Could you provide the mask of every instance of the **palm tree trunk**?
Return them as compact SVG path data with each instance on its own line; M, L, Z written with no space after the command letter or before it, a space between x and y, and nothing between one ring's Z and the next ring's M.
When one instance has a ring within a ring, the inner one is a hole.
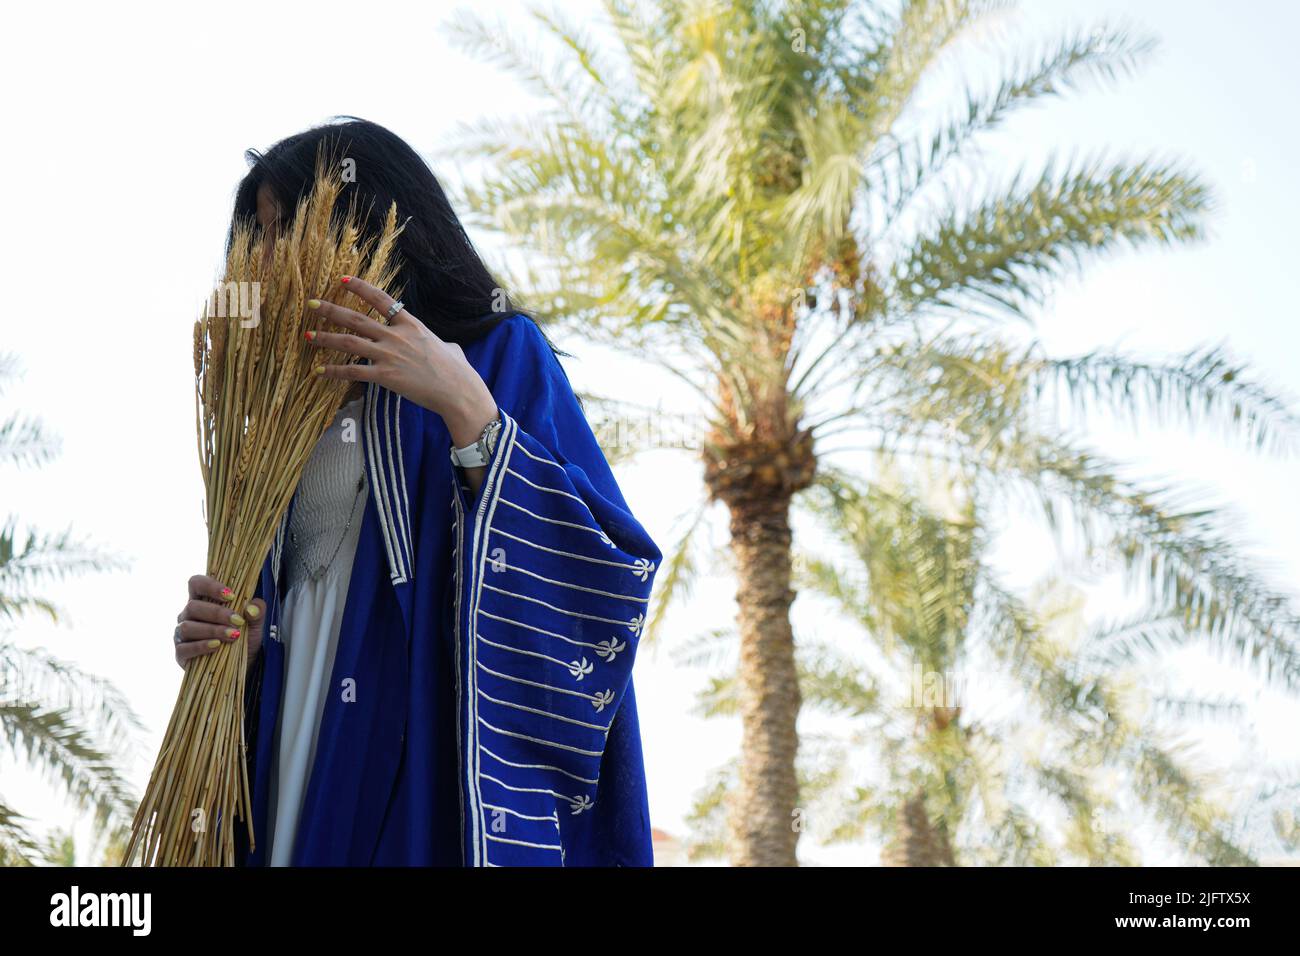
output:
M797 866L796 848L798 832L794 815L799 797L795 763L798 742L796 724L801 704L789 612L795 593L790 589L791 562L790 497L775 496L730 500L731 547L737 563L740 649L739 688L743 735L739 787L731 805L729 852L733 866Z
M937 826L931 823L925 805L925 790L919 787L900 807L898 813L897 830L891 843L882 854L882 864L886 866L903 867L921 867L956 866L946 827L941 824Z

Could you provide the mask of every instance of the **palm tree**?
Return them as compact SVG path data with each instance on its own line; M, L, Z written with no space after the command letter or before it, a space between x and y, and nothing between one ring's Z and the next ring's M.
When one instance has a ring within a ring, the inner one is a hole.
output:
M798 650L801 691L807 710L846 719L851 733L804 734L800 764L803 801L823 843L857 841L871 832L884 839L883 863L902 866L1005 865L1132 865L1140 862L1137 834L1162 829L1170 843L1193 858L1214 865L1249 865L1269 851L1297 849L1294 804L1300 781L1249 759L1231 781L1200 769L1185 735L1195 720L1241 723L1239 702L1150 686L1167 649L1209 639L1177 608L1154 600L1121 621L1083 628L1080 595L1052 573L1027 601L1004 585L988 558L991 517L971 492L996 486L968 482L963 474L936 475L921 494L886 460L872 482L827 472L806 503L835 535L795 561L800 589L827 597L872 639L867 652L835 628L802 629ZM705 717L734 714L738 695L733 669L735 634L723 631L701 635L687 646L684 660L716 672L698 701ZM723 767L695 802L691 856L707 858L722 850L717 821L731 768ZM1264 827L1251 820L1262 810L1270 813ZM1228 806L1215 790L1236 796Z
M873 825L887 838L885 861L897 865L1080 863L1091 865L1132 865L1140 860L1134 839L1139 823L1154 822L1179 849L1213 866L1250 864L1269 839L1244 824L1266 787L1235 779L1230 789L1245 799L1239 807L1224 807L1212 794L1225 781L1200 771L1181 735L1193 719L1236 720L1242 713L1236 702L1150 688L1139 667L1161 661L1168 648L1218 641L1176 602L1148 588L1146 607L1120 621L1083 629L1078 596L1053 574L1046 579L1035 601L1023 601L1002 583L987 558L989 535L978 496L996 485L960 475L944 477L945 495L918 497L896 482L855 487L854 479L823 481L816 505L865 575L848 575L826 556L809 556L803 564L807 586L829 597L872 635L881 661L865 672L831 646L824 648L810 674L836 673L836 682L812 679L812 707L870 716L854 747L877 752L887 772L883 787L854 787L848 799L830 798L843 814L830 831L835 839L853 839ZM881 686L905 687L906 706L882 706ZM985 697L977 714L966 710L965 683L977 683ZM1055 804L1064 838L1053 840L1047 811ZM1299 786L1291 779L1281 790L1293 798Z
M7 638L22 616L35 612L59 621L59 607L42 593L42 587L78 572L124 568L124 563L74 540L69 532L50 534L29 530L19 539L16 517L9 517L0 531L0 729L15 755L24 754L32 766L57 779L78 808L94 811L96 837L110 836L131 824L135 801L122 770L131 745L131 731L143 726L121 694L110 683L40 649L20 648ZM29 830L24 817L0 795L0 865L34 865L41 861L57 865L71 851L60 833L41 840ZM39 465L51 459L57 446L38 421L15 414L0 421L0 464ZM16 359L0 354L0 391L16 374Z
M120 829L97 841L95 849L99 854L98 862L79 861L75 839L72 833L57 828L46 834L41 855L43 862L48 866L67 867L91 865L107 868L120 867L122 863L129 840L129 829Z
M1032 320L1054 282L1101 255L1199 240L1210 204L1208 188L1178 166L1149 161L1055 161L997 182L975 176L982 139L1013 113L1089 79L1108 80L1129 72L1152 47L1149 41L1106 26L1079 32L1021 58L999 85L969 91L951 114L929 112L919 92L999 4L973 0L908 0L890 4L844 0L605 0L614 43L599 43L555 14L535 14L564 55L555 62L503 26L466 18L454 28L463 45L522 77L548 103L545 115L515 122L490 119L468 126L455 144L455 156L485 159L481 180L463 191L473 223L508 234L536 256L518 282L539 315L572 323L584 335L654 362L686 385L704 409L703 466L709 500L726 507L738 585L739 702L744 737L730 813L730 858L736 865L795 865L798 836L797 723L801 699L791 621L791 514L827 460L883 442L922 458L952 450L990 470L1051 489L1086 511L1125 526L1132 563L1154 556L1151 571L1222 637L1294 676L1294 618L1276 619L1269 594L1222 563L1190 517L1168 513L1084 451L1015 417L1006 404L1051 379L1081 395L1115 400L1135 388L1153 390L1157 412L1177 412L1176 399L1206 399L1212 413L1241 414L1251 436L1267 444L1291 422L1269 394L1234 382L1221 354L1207 351L1199 364L1150 365L1109 353L1036 365L1037 379L985 382L983 368L1009 353L1010 326ZM681 547L661 578L660 608L689 576Z

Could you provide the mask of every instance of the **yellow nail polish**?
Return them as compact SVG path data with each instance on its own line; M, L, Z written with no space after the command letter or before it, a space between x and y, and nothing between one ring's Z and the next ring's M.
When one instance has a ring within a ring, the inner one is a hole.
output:
M246 607L246 613L250 619L257 619L260 614L258 607L254 604L251 604Z
M311 299L307 301L307 306L312 310L319 309L321 305L321 301L318 299Z
M230 623L236 627L241 628L246 624L245 620L240 614L235 613L231 615Z
M314 370L315 374L323 374L324 370L324 366L316 366Z
M206 644L210 648L214 648L220 646L221 642L220 640L211 640Z

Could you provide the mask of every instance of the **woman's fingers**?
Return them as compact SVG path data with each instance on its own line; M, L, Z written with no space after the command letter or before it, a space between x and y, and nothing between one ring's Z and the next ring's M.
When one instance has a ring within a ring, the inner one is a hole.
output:
M375 320L342 306L313 299L307 305L314 311L338 325L354 330L356 334L348 334L321 332L313 330L306 332L307 339L313 346L334 349L356 355L372 362L380 356L380 350L375 343L385 336L392 335L391 331ZM330 378L357 381L372 381L373 366L354 363L328 365L322 364L315 367L315 373Z
M231 629L238 630L246 626L247 620L229 603L234 593L222 583L207 575L194 575L189 581L190 598L176 619L182 624L217 625L223 630ZM190 627L188 634L199 635L204 634Z
M239 629L221 625L189 620L183 620L175 630L181 640L175 644L175 658L178 664L183 667L193 658L209 654L218 649L224 644L236 640Z
M175 644L175 659L182 666L195 657L210 653L224 644L237 640L242 636L252 616L259 616L265 612L251 604L245 606L242 613L228 604L234 596L232 590L210 575L193 575L188 582L189 600L178 616L178 624L175 633L180 639ZM249 615L250 607L257 614Z
M372 365L358 364L346 364L342 365L317 365L314 370L315 374L328 378L368 382L374 380L376 367Z
M207 575L194 575L188 581L188 597L193 598L205 598L222 603L226 602L233 596L233 592L222 583Z
M311 331L307 331L306 335L307 341L313 346L323 348L330 348L349 353L374 361L380 355L378 347L375 342L357 335Z
M221 640L211 639L204 641L187 642L177 645L175 655L177 661L183 668L189 660L212 653L222 645Z
M178 622L192 621L202 623L219 624L223 626L243 627L247 620L233 608L227 605L220 605L204 599L193 599L187 603L178 617Z
M309 309L323 318L354 331L360 337L373 341L378 341L393 333L382 322L347 307L326 301L311 298L307 304Z
M339 279L347 290L378 311L381 316L386 316L389 310L397 300L381 289L357 277L343 276ZM416 321L415 317L404 308L395 314L391 320L387 320L391 326L406 321Z
M177 630L181 638L180 646L196 642L201 643L215 640L219 642L229 642L237 640L244 630L227 624L217 624L198 621L187 620L179 623Z
M239 640L241 636L247 641L247 653L250 664L260 650L262 625L265 615L265 602L260 598L245 606L241 619L247 619L247 625L236 628L219 624L206 623L201 621L183 620L177 629L182 640L175 645L175 658L183 668L190 659L212 653L224 644ZM209 605L219 612L221 608Z
M261 648L263 627L266 611L264 599L257 598L245 608L245 615L249 621L246 636L248 647L248 655L250 662L256 657Z

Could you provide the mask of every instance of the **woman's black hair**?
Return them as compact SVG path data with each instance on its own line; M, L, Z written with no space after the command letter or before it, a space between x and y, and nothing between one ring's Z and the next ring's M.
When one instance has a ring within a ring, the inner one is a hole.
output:
M508 316L519 313L535 318L517 306L488 270L452 208L439 181L424 160L400 137L380 125L351 116L338 116L333 121L287 137L263 152L250 148L245 155L251 167L237 189L227 248L233 239L236 223L243 218L256 225L258 187L266 183L281 208L290 214L312 189L319 149L336 162L349 161L340 198L342 208L355 198L365 238L380 235L391 203L397 202L398 222L407 221L397 241L401 295L409 310L441 338L464 345L485 335Z

